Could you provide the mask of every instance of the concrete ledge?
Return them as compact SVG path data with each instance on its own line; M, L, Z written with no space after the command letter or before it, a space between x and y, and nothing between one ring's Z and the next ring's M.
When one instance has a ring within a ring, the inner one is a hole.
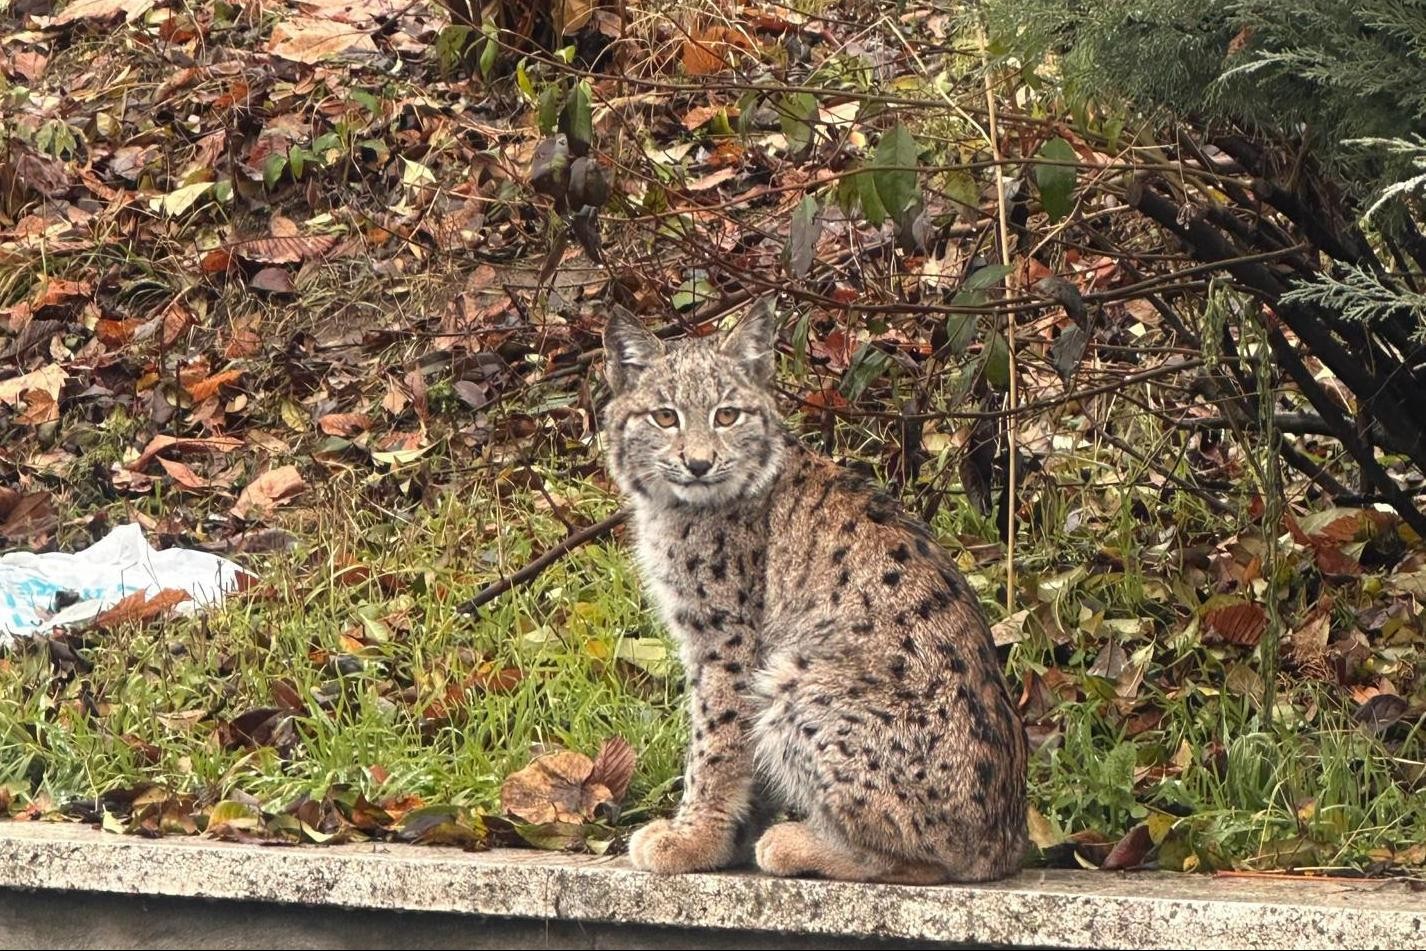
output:
M1248 880L1169 875L1034 871L991 886L918 888L775 879L744 873L660 877L632 870L622 859L575 857L525 851L475 853L385 844L313 848L263 848L192 839L149 840L111 835L72 825L0 823L0 946L19 946L21 933L5 934L21 889L123 895L401 912L448 913L571 924L604 923L634 928L771 932L939 944L1113 948L1426 947L1426 895L1398 882ZM64 896L69 916L83 914L84 896ZM554 942L548 946L594 946Z

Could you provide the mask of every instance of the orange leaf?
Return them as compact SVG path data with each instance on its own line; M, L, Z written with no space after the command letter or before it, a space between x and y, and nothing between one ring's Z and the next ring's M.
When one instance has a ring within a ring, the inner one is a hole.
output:
M207 480L197 474L187 465L178 461L165 459L160 457L158 461L162 468L178 483L185 488L194 489L206 488L209 484Z
M717 40L719 33L714 30L708 30L684 41L682 49L682 61L686 74L696 76L716 73L728 67L727 58L728 45Z
M171 448L178 452L185 452L199 450L214 452L228 452L241 448L243 443L240 439L224 436L186 438L160 434L153 437L137 459L127 467L132 471L140 471L161 452Z
M333 413L322 416L318 421L318 426L322 432L328 435L344 437L353 437L370 428L371 422L365 414L357 413Z
M110 628L127 623L140 623L156 619L178 604L190 600L190 595L181 589L162 589L150 599L144 589L134 592L94 618L92 623L95 627Z
M200 271L205 274L211 275L227 273L233 265L233 255L228 249L216 249L206 253L200 260Z
M142 323L137 320L125 320L99 319L95 327L95 335L100 341L108 346L122 346L132 341L136 328Z
M192 315L185 307L175 300L164 313L161 337L161 341L165 347L172 346L180 336L196 323Z
M233 369L218 373L200 380L185 387L195 403L201 403L217 394L220 388L225 385L234 382L242 376L242 370Z
M1204 618L1210 629L1225 641L1245 647L1251 647L1257 644L1267 627L1268 619L1261 606L1251 603L1237 603L1218 608L1207 613Z
M261 474L245 487L231 510L236 517L244 519L271 514L278 505L306 489L306 483L295 466L287 465Z

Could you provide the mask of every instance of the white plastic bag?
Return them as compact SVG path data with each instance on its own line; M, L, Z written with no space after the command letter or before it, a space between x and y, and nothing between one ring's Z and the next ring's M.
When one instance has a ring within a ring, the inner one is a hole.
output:
M19 551L0 557L0 648L16 637L88 620L140 589L152 596L165 589L181 589L192 597L175 608L178 613L191 614L220 603L227 594L237 589L242 569L229 560L205 552L176 548L159 551L149 545L138 523L114 527L102 540L79 552L37 554ZM68 591L81 599L58 613L52 613L56 594Z

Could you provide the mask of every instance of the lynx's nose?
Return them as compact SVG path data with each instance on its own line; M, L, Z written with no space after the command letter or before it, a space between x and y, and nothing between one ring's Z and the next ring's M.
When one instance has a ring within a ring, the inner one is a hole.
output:
M690 473L695 477L701 478L711 470L713 463L712 459L692 458L686 458L683 463Z

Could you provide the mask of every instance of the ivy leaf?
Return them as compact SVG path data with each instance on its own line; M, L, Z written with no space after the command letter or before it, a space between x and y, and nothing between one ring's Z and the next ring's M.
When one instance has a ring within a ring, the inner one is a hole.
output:
M918 164L920 146L903 124L898 123L891 131L884 135L877 148L874 158L872 177L876 193L881 205L889 215L896 217L909 208L917 196L917 175L915 168Z
M796 278L805 277L809 271L813 260L815 246L821 231L818 201L809 194L799 204L792 215L788 238L784 253L784 263L789 273Z
M559 117L558 127L566 136L570 152L577 157L588 154L593 138L590 87L586 81L581 80L574 88Z
M973 314L952 314L947 318L946 325L947 340L945 345L953 355L959 355L965 352L969 345L976 337L979 327L979 315ZM959 295L954 303L961 303Z
M1037 165L1035 173L1043 207L1052 221L1059 221L1068 215L1073 207L1073 193L1076 180L1076 168L1064 165ZM1077 158L1073 148L1065 139L1058 137L1045 142L1036 155L1040 158L1056 162L1074 162Z

